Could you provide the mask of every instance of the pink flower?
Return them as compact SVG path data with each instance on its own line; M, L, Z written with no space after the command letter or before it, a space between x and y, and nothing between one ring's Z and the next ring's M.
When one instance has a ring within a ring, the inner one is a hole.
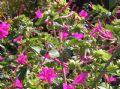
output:
M91 57L91 56L88 55L84 56L86 55L81 55L80 58L81 60L80 65L88 64L94 61L93 60Z
M98 24L97 27L99 30L103 28L102 27L100 21L101 20L98 20Z
M110 77L106 74L104 74L103 77L106 81L108 83L112 82L116 82L116 78L112 76Z
M3 21L0 25L0 29L1 28L7 31L9 30L10 26L8 23L4 22Z
M17 78L14 84L13 85L14 87L19 88L23 88L23 86L19 79Z
M12 41L14 42L20 42L22 40L23 36L19 36Z
M63 83L63 89L75 89L73 85L69 84L68 86L66 83Z
M84 34L83 33L79 33L75 32L77 33L72 33L72 37L78 40L82 40L84 38Z
M0 61L3 61L4 59L4 57L0 56Z
M108 31L110 32L103 30L99 32L99 34L100 32L99 37L104 40L108 40L113 38L113 36L112 32Z
M5 23L7 22L3 22L1 23L0 24L0 39L3 39L4 38L8 35L8 31L10 27L9 24Z
M88 73L81 72L78 76L76 76L73 82L73 84L79 84L80 83L85 84L86 78L88 77Z
M54 78L56 78L56 75L53 68L48 68L42 67L42 71L38 74L39 78L43 80L44 81L49 82L47 83L51 83Z
M111 45L110 47L109 45L109 49L107 51L111 54L113 54L118 47L118 46Z
M45 60L46 59L50 59L50 56L48 52L47 51L44 55Z
M63 29L66 31L68 28L68 26L67 25L63 25Z
M96 28L94 29L93 30L90 35L94 37L95 37L97 32L99 32L102 28L100 21L99 19L98 22L98 23Z
M26 64L26 61L27 57L28 56L24 55L24 53L20 53L22 54L18 55L17 60L18 64Z
M116 13L119 14L120 14L120 10L117 10Z
M94 29L93 30L90 34L91 36L95 37L98 32L98 36L103 40L108 40L113 38L113 36L112 32L108 31L106 31L106 30L102 28L100 21L98 19L98 24L96 28Z
M42 17L42 12L38 9L35 13L35 18L38 19Z
M67 38L69 34L65 32L60 32L59 35L59 37L63 40Z
M88 14L85 10L81 10L79 13L79 16L84 18L88 16Z

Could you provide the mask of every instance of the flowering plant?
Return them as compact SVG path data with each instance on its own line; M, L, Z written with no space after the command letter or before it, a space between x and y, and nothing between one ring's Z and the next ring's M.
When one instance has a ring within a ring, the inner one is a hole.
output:
M74 6L70 8L71 3L72 5L72 0L68 2L64 0L41 0L35 5L31 3L32 1L27 3L21 1L19 4L21 8L21 13L15 13L13 14L5 12L11 17L6 17L3 13L1 19L0 28L0 88L5 89L12 89L16 88L27 89L25 88L32 89L90 89L97 88L104 89L111 88L115 89L119 88L120 72L119 67L120 69L120 54L119 56L120 48L119 40L120 36L120 21L119 17L120 13L120 8L116 7L113 11L114 12L110 12L99 5L95 5L91 3L90 7L86 7L86 3L83 7L79 12L73 10ZM0 4L4 5L6 1L2 1ZM111 13L111 15L107 14ZM91 8L91 10L88 9Z

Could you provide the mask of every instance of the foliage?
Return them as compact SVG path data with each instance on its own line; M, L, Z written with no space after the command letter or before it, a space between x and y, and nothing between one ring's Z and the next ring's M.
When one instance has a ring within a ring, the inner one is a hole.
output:
M1 36L0 43L0 89L13 89L17 87L22 87L22 89L63 89L75 89L83 89L87 88L90 89L95 86L101 89L106 88L116 89L120 87L119 83L120 77L120 60L119 62L120 57L119 53L120 47L119 49L120 27L120 19L117 19L116 11L119 10L118 8L111 12L99 5L92 5L90 8L93 10L89 10L85 3L83 12L80 11L79 13L72 11L69 6L72 2L67 2L64 0L41 0L40 2L28 0L24 1L24 0L4 0L1 2L0 11L1 13L5 13L8 18L4 19L5 14L1 14L1 22L6 22L10 24L9 33L6 37L2 37L2 32L6 26L0 23L0 32ZM108 65L106 69L101 76L101 71L109 61L112 57L112 60ZM101 78L97 81L95 85L93 83L99 74ZM42 15L39 18L35 18L37 9L39 11L38 15ZM110 19L110 14L116 18L113 20ZM104 22L109 18L109 23ZM22 4L25 10L21 9ZM33 4L37 2L37 6ZM113 59L114 52L116 54ZM116 49L119 51L116 53ZM20 12L19 14L16 12Z

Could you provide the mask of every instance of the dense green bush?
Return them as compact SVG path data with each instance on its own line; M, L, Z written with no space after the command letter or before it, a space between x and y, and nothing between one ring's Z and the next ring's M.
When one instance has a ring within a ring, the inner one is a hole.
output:
M23 1L25 0L3 0L1 3L0 10L1 15L0 20L1 20L0 27L0 89L14 89L18 88L23 89L94 89L92 88L101 89L119 89L120 85L120 69L119 71L120 65L120 54L119 56L120 49L119 44L120 32L119 27L120 29L120 19L117 18L120 14L120 7L116 6L114 10L111 12L99 5L92 4L88 7L89 3L85 3L82 8L78 13L70 8L71 2L67 2L64 0L40 0L40 2L36 0L35 1L29 0Z

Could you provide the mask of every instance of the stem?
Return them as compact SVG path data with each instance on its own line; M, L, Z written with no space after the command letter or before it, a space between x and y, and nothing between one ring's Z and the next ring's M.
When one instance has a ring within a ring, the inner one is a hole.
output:
M50 84L48 82L48 89L52 89Z
M98 76L98 78L97 76L93 82L91 89L95 88L96 85L101 78L101 77L105 71L106 69L113 60L115 60L115 57L118 56L118 55L120 51L120 46L118 46L118 47L112 56L105 65L103 69L102 67L100 73Z
M32 69L32 66L30 64L26 63L27 66Z
M15 74L17 70L19 66L19 65L17 65L14 71Z
M63 39L62 41L62 36L60 36L60 48L61 58L61 62L63 74L63 77L64 83L68 84L67 83L65 71L64 64L63 54L64 55L62 51L62 43Z
M109 89L111 89L110 86L110 82L109 85Z
M70 0L67 5L66 5L57 12L60 13L68 7L72 2L72 0Z

